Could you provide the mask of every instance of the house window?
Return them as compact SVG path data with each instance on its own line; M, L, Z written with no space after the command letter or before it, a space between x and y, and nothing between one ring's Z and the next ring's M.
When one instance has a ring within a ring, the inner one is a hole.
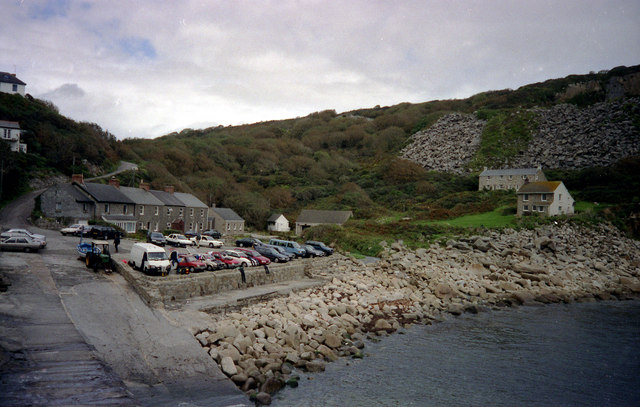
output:
M243 225L244 224L240 224L239 226L239 230L242 231Z
M171 223L169 222L167 222L166 227L168 229L172 228L171 227Z
M199 216L204 217L204 209L201 209L201 215Z
M85 212L85 214L88 210L88 206L87 203L83 203L83 207L82 208L83 212Z
M510 181L512 179L512 175L510 175L508 177Z
M168 207L167 210L167 215L170 215L171 213L171 208Z
M104 211L105 213L109 213L110 211L110 207L108 203L104 205Z
M190 211L190 216L192 216L193 218L194 214L194 208L191 208Z
M562 194L559 194L559 199L561 202L562 198Z
M558 208L560 213L564 213L563 208L564 207L560 206Z
M529 207L528 205L524 205L523 208L524 211L529 211Z
M541 196L541 200L543 201L547 201L547 194L542 194Z
M234 228L232 229L237 230L237 226L238 225L234 224Z
M62 207L62 203L60 202L56 202L55 205L55 210L57 211L61 211Z
M140 216L144 215L144 207L142 204L140 207L139 215L142 215Z
M18 90L18 86L17 84L13 84L12 86L12 90L13 92L17 92Z
M184 213L184 208L180 208L180 214L178 214L182 217Z
M227 224L227 230L230 231L231 229L231 225L229 224Z
M155 209L155 214L156 216L159 215L159 206L156 206Z
M523 199L523 201L527 201L529 200L529 196L528 194L524 194Z
M128 212L128 207L125 203L123 206L123 214L127 214Z
M193 224L191 221L189 224L189 230L193 230Z

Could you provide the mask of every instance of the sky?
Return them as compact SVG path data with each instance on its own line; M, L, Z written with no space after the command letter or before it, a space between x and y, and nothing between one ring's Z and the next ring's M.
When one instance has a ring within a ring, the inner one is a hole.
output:
M636 0L342 0L101 0L0 0L2 19L0 26L0 71L14 73L27 84L26 91L33 96L53 102L64 115L75 120L96 123L119 139L156 137L187 128L196 129L299 117L321 110L335 109L338 113L354 109L467 97L484 91L519 87L548 79L640 64L640 1Z

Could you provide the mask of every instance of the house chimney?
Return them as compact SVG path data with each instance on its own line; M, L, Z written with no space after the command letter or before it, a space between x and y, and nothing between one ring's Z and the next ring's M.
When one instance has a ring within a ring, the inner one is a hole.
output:
M72 174L71 181L71 183L77 183L83 185L84 185L83 174Z
M139 187L144 190L149 192L150 186L149 184L144 182L145 181L141 181Z
M175 189L173 185L167 185L164 187L164 191L168 193L173 194L175 191Z
M114 188L118 188L120 187L120 183L118 179L114 176L113 175L109 181L109 185L116 187Z

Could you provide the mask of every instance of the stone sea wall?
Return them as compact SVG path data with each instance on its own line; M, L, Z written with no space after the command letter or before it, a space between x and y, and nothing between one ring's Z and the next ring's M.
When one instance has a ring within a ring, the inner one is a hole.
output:
M364 338L387 334L411 323L429 323L453 315L498 307L526 304L636 298L640 291L640 242L626 238L610 225L591 229L564 223L533 230L490 232L486 235L448 241L445 246L435 245L428 249L409 250L398 241L386 247L380 261L367 266L345 257L336 257L329 266L331 273L325 286L290 294L286 297L248 306L237 312L213 315L210 327L197 333L196 337L225 373L243 390L257 396L260 402L267 404L271 394L286 385L297 386L294 368L315 372L324 370L326 362L342 356L363 357Z
M638 122L640 115L640 97L617 99L582 108L569 104L560 104L548 109L537 108L531 110L535 115L537 127L526 150L512 159L510 163L496 163L495 168L521 168L532 167L577 169L596 166L607 166L622 158L640 154L640 130ZM466 172L466 166L479 148L482 132L486 123L469 114L452 113L443 117L429 128L413 135L411 144L401 152L401 157L415 162L430 170L451 172L461 174Z

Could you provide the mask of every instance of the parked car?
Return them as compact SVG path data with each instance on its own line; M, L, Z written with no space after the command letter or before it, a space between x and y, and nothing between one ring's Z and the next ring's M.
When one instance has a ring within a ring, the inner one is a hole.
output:
M215 239L213 237L205 235L202 235L198 237L194 237L190 239L192 241L192 245L196 245L199 247L203 246L207 246L211 248L219 248L223 246L223 242Z
M233 257L239 260L240 264L246 267L255 266L253 265L258 265L257 261L256 261L252 259L245 253L241 251L229 249L224 251L223 250L223 254Z
M5 237L22 236L27 236L33 239L44 241L46 242L46 238L44 235L40 234L33 233L25 229L16 228L12 228L2 233L2 235L7 236Z
M178 274L186 274L196 272L200 272L205 271L206 267L205 263L197 259L194 255L190 254L178 254L178 265L176 270Z
M185 232L184 233L184 234L186 237L190 239L198 236L199 234L196 232L192 230L190 230Z
M163 234L159 232L149 232L147 238L147 242L150 243L163 247L167 244L167 241Z
M27 236L12 236L0 241L0 250L7 251L17 251L32 252L36 252L46 246L46 242L41 240L33 239Z
M326 253L327 256L333 254L334 250L334 249L327 246L322 242L318 241L306 241L305 244L313 246L313 247Z
M319 250L314 247L310 245L302 244L301 247L303 247L307 253L307 257L321 257L326 255L327 254L323 251Z
M166 237L166 239L167 243L173 246L187 247L188 246L192 244L191 240L186 237L185 235L181 234L177 234L173 233Z
M214 229L210 230L208 230L202 233L204 235L210 236L214 238L215 239L220 239L222 236L222 234L216 230Z
M89 226L85 224L73 224L69 226L61 229L60 232L63 236L71 235L78 236L83 232L90 230Z
M169 259L164 248L151 243L136 243L132 246L128 263L134 268L137 268L146 274L151 273L156 273L165 276L170 272L171 268Z
M263 245L266 247L272 248L282 255L287 256L289 259L290 261L298 257L294 254L294 253L286 251L283 247L270 245Z
M264 256L261 255L258 251L248 248L239 248L236 250L242 251L252 258L253 259L257 261L259 263L256 265L267 265L271 263L271 261L268 257Z
M264 244L262 241L256 238L248 237L249 238L244 238L236 240L235 245L238 247L253 247L256 245L260 245Z
M226 255L221 252L214 252L212 251L207 253L226 264L226 268L234 268L240 266L241 262L237 258L227 255Z
M116 235L122 237L124 234L112 227L108 226L97 225L93 225L88 233L91 238L96 239L103 239L105 240L110 239L114 239Z
M287 255L282 254L274 248L264 245L255 246L255 250L263 256L267 257L273 262L288 262L291 258Z
M275 246L282 247L286 251L293 254L297 257L304 257L306 254L305 250L296 242L292 241L276 239L270 239L269 244Z
M214 257L213 255L207 253L205 254L199 255L199 260L205 263L206 266L206 270L210 271L223 269L228 267L227 266L227 265L222 261Z

